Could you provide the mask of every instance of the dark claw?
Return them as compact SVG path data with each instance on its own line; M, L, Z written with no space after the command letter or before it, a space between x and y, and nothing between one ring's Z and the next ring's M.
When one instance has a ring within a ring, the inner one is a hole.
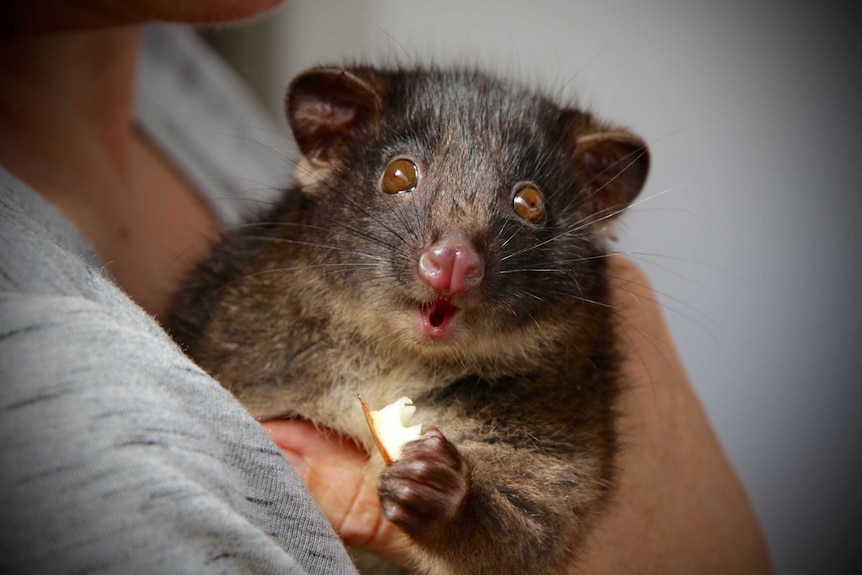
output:
M458 515L466 498L469 482L468 466L455 447L436 429L431 429L420 439L406 445L400 457L383 473L378 491L385 516L411 536L419 539L444 527Z

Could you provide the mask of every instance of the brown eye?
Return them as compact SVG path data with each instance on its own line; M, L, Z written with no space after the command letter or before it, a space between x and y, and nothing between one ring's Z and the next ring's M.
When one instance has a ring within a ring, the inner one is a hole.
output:
M416 164L407 159L396 159L389 162L382 176L380 185L383 192L390 194L396 194L402 192L410 191L415 188L418 178L418 170Z
M539 224L544 220L545 214L545 205L544 198L541 192L534 187L526 186L518 191L515 195L513 202L513 206L516 212L522 217L533 223Z

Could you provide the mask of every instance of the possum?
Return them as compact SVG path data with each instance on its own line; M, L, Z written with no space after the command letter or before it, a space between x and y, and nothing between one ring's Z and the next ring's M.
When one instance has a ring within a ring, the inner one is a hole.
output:
M185 352L260 419L302 418L351 439L373 454L375 446L356 396L377 409L405 395L417 407L414 419L427 430L389 466L379 465L379 495L383 513L416 543L414 572L433 574L557 574L573 561L613 491L617 444L615 404L620 388L618 341L606 269L613 220L640 194L650 166L647 144L632 132L517 83L470 68L379 68L358 65L311 68L292 80L286 98L287 119L302 156L295 170L295 185L255 220L226 233L211 255L195 269L173 301L166 327Z

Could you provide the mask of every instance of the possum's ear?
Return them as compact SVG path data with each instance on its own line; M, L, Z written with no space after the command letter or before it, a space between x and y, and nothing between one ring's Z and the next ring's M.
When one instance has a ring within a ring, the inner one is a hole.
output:
M336 68L322 68L310 69L296 77L289 86L286 98L286 115L301 152L313 166L320 168L328 166L337 155L339 148L352 132L375 117L383 108L386 98L386 91L382 81L368 73Z
M572 111L569 117L569 131L574 149L576 177L580 187L583 208L587 215L598 221L612 219L629 205L641 192L649 172L650 158L646 143L638 136L626 130L605 126L597 122L588 114Z

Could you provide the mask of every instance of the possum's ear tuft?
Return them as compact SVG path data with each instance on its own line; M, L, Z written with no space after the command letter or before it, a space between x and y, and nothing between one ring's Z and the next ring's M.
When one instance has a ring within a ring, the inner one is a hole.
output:
M585 215L598 221L605 221L613 218L631 204L644 187L650 167L650 157L647 145L640 137L624 129L607 126L593 119L592 115L578 111L570 111L567 117L570 140L574 153L574 169L580 189L580 197Z
M339 68L322 67L309 70L299 75L291 83L286 94L286 111L287 119L302 154L314 167L326 167L336 159L343 144L362 127L366 125L378 115L386 103L387 93L384 81L371 70L355 70Z

